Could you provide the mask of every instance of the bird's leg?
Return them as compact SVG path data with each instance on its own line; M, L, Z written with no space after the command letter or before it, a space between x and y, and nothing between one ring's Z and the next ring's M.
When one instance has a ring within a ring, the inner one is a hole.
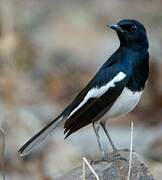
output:
M102 154L102 156L105 156L105 153L101 142L100 139L99 133L100 123L96 122L93 122L93 127L97 140L99 148Z
M105 126L105 122L101 122L101 125L110 143L112 147L113 151L113 155L112 160L114 161L119 160L123 160L127 161L127 159L123 157L119 154L118 150L115 146L112 140L108 131Z
M118 151L113 142L108 131L105 126L105 122L101 122L101 125L110 143L112 147L113 151L113 153L116 153Z
M113 154L113 157L110 157L106 156L106 155L102 146L102 144L100 140L99 131L100 126L101 124L97 122L93 122L93 127L95 134L96 135L99 148L102 154L102 157L100 159L96 160L92 160L91 163L92 164L93 164L104 161L108 162L112 162L116 160L117 159Z
M102 154L102 157L100 159L96 160L92 160L91 163L92 164L93 164L104 161L110 161L108 162L113 161L109 159L107 158L106 158L105 154L101 141L100 142L99 129L101 124L97 122L93 122L93 127L97 140L99 148Z

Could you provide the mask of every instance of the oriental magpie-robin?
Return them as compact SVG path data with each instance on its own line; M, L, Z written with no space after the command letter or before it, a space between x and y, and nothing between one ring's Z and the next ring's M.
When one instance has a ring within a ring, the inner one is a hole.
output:
M108 138L112 146L114 155L117 153L117 150L113 143L107 130L105 126L105 117L104 120L100 117L106 116L108 119L114 117L118 117L131 111L138 103L140 99L146 83L148 77L149 69L149 55L148 50L149 46L147 38L146 30L143 25L139 22L135 20L128 19L124 19L117 23L109 26L111 29L115 30L119 38L120 42L120 46L112 56L106 61L93 78L87 85L74 99L63 111L60 115L34 136L27 142L23 145L19 151L20 155L24 155L28 154L35 145L39 143L52 131L63 121L65 120L64 128L65 138L81 128L91 123L93 124L93 128L96 135L99 147L102 153L102 160L108 160L107 156L106 158L100 139L99 132L100 125L102 127ZM120 155L118 159L121 159Z

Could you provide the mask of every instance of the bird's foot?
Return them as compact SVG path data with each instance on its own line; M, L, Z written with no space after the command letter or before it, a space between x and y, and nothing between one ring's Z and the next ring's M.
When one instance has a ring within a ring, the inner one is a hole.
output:
M121 160L121 161L125 161L128 162L128 161L125 157L121 156L121 155L117 150L114 154L113 152L112 158L115 162Z
M124 157L121 156L118 152L117 150L116 152L114 152L111 154L107 156L108 155L103 156L101 159L97 160L93 160L92 159L91 164L94 164L104 161L109 163L112 162L124 161L128 162L128 160Z
M125 149L118 149L118 152L130 152L131 150L127 148L123 148ZM133 150L132 148L132 152L135 152L134 148Z
M89 163L93 164L97 164L97 163L105 161L106 162L113 162L114 160L113 161L112 157L103 156L101 159L95 160L93 160Z
M115 162L121 160L121 161L125 161L128 162L128 161L125 157L121 156L122 155L118 152L123 151L130 151L127 149L119 150L115 148L114 148L112 153L112 157Z

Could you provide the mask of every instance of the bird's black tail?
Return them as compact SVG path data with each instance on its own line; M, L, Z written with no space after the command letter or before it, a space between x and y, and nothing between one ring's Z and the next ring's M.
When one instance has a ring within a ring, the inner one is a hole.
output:
M29 140L22 146L18 152L21 155L19 156L24 156L31 152L31 151L35 146L36 145L42 142L50 133L52 131L62 122L63 118L62 114L60 115L55 119L51 122L45 127L41 130Z

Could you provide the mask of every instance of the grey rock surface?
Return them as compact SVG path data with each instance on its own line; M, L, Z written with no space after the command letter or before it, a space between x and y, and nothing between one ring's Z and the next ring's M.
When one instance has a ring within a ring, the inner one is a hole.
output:
M118 161L116 162L109 162L111 163L105 162L100 162L92 165L93 168L101 180L126 180L128 176L128 174L129 162L123 161ZM139 155L135 152L133 152L132 155L132 162L131 169L130 180L152 180L156 179L154 177L149 170L146 164L140 159ZM57 180L82 180L83 178L83 170L82 166L79 167L72 170L68 173L62 177L57 178ZM86 167L86 180L93 180L97 179L95 177L89 169L90 168ZM126 157L129 161L129 151L120 151L120 154L124 157ZM109 153L108 156L112 156L112 153Z

